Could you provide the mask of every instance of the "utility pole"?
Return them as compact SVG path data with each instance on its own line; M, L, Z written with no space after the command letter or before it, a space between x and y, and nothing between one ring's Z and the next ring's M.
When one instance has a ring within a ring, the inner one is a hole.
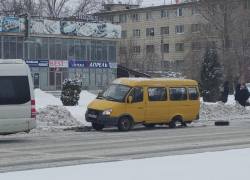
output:
M162 77L164 77L164 48L163 50L164 46L164 42L163 41L164 37L165 36L161 35L161 44L162 58Z

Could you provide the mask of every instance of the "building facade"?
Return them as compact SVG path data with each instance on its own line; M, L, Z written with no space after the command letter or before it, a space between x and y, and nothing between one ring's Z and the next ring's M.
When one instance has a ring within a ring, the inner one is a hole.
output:
M121 35L122 40L118 44L118 62L127 67L135 69L138 69L143 72L160 75L162 68L162 61L164 66L164 70L170 69L180 71L189 71L189 78L198 79L199 77L200 66L206 44L209 41L217 46L222 43L211 22L208 21L195 6L193 3L180 3L178 4L165 5L141 8L137 6L129 6L124 4L122 9L120 4L116 6L113 4L108 4L104 5L104 10L98 14L103 20L116 22L120 24L122 28ZM250 0L240 0L235 2L235 7L232 7L232 11L236 11L236 14L244 13L246 18L245 22L248 22ZM218 13L221 7L220 7L215 0L211 5L214 14ZM237 36L233 37L235 33L231 33L232 35L230 38L237 40Z
M61 21L38 19L31 19L31 35L28 39L24 37L25 27L25 20L21 18L9 17L0 17L0 22L1 26L0 31L0 58L5 59L23 59L30 67L35 87L48 91L61 90L64 79L70 78L77 76L82 80L82 89L101 89L106 86L117 77L117 65L116 48L117 42L120 38L121 27L119 25L115 25L108 23L92 23L69 21Z

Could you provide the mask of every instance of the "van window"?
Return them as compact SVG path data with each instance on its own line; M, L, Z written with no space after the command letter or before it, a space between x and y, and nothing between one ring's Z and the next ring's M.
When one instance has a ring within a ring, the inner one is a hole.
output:
M132 90L129 96L132 96L133 100L132 99L132 103L142 102L143 100L143 88L136 88Z
M192 100L197 100L198 98L198 93L196 88L194 87L190 88L188 88L189 94L189 99Z
M170 100L173 101L178 101L187 100L187 93L186 88L169 88L170 94Z
M0 105L6 105L19 104L23 104L28 102L31 100L30 93L30 89L28 80L28 76L0 76Z
M149 101L166 101L167 99L167 97L166 88L148 88L148 95Z

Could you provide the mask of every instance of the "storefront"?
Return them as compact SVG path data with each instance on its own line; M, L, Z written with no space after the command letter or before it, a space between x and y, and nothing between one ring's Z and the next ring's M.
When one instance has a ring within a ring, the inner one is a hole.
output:
M82 89L101 89L106 86L117 77L116 41L120 38L121 26L103 23L87 23L67 21L69 22L62 21L40 20L35 19L31 21L31 37L25 40L22 33L25 29L22 18L12 18L0 17L0 25L3 25L0 29L1 34L0 39L0 57L3 59L24 59L29 66L31 70L35 88L40 88L48 91L61 90L64 79L77 76L82 80ZM13 22L17 23L12 27ZM9 24L8 28L3 28Z

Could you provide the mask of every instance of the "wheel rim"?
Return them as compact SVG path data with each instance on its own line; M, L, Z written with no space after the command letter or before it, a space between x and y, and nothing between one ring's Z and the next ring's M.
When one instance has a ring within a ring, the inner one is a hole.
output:
M123 119L121 123L122 128L124 129L128 129L130 126L130 120L128 119Z

